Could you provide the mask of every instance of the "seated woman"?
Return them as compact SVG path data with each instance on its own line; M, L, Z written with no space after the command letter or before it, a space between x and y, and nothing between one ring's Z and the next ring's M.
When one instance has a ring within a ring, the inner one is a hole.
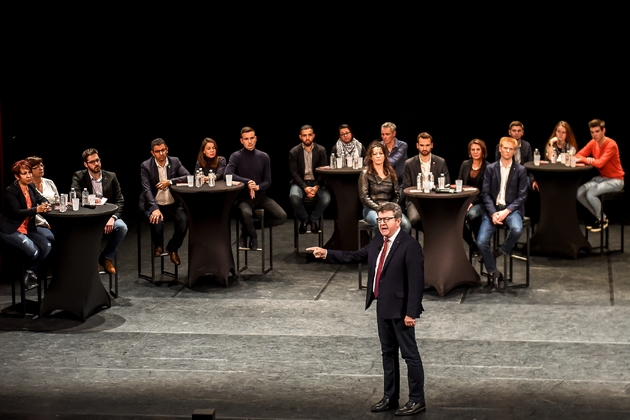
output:
M58 199L59 195L57 188L52 180L43 177L44 175L44 166L42 158L35 156L31 156L26 159L32 169L32 179L36 189L47 199L49 203L57 204L56 201ZM46 219L42 216L38 214L36 217L36 226L42 226L51 229Z
M564 121L559 121L555 127L545 147L545 158L550 162L552 159L553 150L556 152L556 158L559 158L560 154L570 152L574 154L577 150L577 143L573 132L569 124Z
M32 182L32 169L27 160L21 160L12 164L11 171L17 179L6 188L5 208L3 213L0 217L0 238L7 246L15 248L24 253L27 259L27 268L24 281L27 290L37 285L37 271L43 261L51 251L51 242L48 238L53 234L45 228L35 226L34 215L45 213L51 210L51 206L44 196L39 193Z
M377 211L380 205L386 202L393 202L398 204L400 198L396 173L387 158L388 154L387 148L378 140L372 142L368 147L366 154L366 168L360 174L358 183L360 199L364 206L363 212L363 216L366 222L375 228L375 232L378 232L377 220ZM403 215L401 226L404 231L409 233L411 229L411 224L405 215Z
M222 180L224 176L226 165L226 160L223 156L218 156L218 147L216 141L210 138L205 138L202 142L195 166L195 173L200 167L204 174L204 182L208 182L208 176L210 169L215 173L215 180Z
M468 145L468 152L470 159L463 161L457 179L461 179L463 186L468 186L477 188L480 192L469 205L466 214L466 222L464 228L464 239L475 253L477 248L475 239L477 235L481 220L480 216L484 213L483 202L481 196L481 191L483 186L484 172L489 163L485 160L487 156L487 148L484 141L478 139L472 139Z

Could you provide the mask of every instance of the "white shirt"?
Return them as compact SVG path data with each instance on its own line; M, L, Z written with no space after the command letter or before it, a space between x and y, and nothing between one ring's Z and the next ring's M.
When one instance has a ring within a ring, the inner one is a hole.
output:
M424 162L421 158L419 155L419 157L421 168L421 170L422 174L426 177L431 171L431 155L429 155L429 159L428 162Z
M168 205L173 204L175 200L170 192L170 188L158 190L155 198L158 205ZM158 169L159 181L163 181L168 179L167 167L169 163L168 157L164 166L160 166L156 159L156 164Z
M506 188L511 166L511 161L508 166L504 166L501 160L499 161L500 167L501 177L500 190L495 203L497 205L506 206L506 201L505 197L506 193Z

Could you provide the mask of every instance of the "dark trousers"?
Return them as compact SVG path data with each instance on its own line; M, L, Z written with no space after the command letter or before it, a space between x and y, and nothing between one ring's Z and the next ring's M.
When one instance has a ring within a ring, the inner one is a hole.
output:
M287 218L287 214L275 201L264 194L260 194L253 199L246 199L241 201L238 206L241 214L241 221L243 225L243 234L253 238L257 237L256 231L254 227L253 216L253 210L256 208L264 209L265 213L265 226L277 226L283 224Z
M381 344L384 375L384 397L398 401L400 394L399 349L407 365L409 394L409 400L413 402L425 402L424 387L424 371L415 336L415 328L404 326L404 319L384 319L377 316L378 333Z
M180 203L175 203L164 206L159 206L159 209L162 214L164 219L156 224L151 224L151 237L154 246L163 246L164 238L164 221L174 220L174 233L167 245L165 250L173 251L177 251L181 246L186 235L188 227L188 220L186 212ZM150 212L145 212L147 219L150 215Z

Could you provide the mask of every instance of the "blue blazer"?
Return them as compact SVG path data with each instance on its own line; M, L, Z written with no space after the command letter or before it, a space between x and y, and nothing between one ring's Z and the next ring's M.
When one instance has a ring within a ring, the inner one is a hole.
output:
M512 161L506 187L506 200L507 208L512 212L519 211L522 217L526 214L524 206L527 196L529 183L525 167ZM490 216L497 211L495 203L500 191L501 182L500 161L489 164L485 169L483 187L481 193L486 213Z
M400 230L384 263L381 275L377 311L377 316L386 319L397 319L406 317L418 318L423 311L422 301L424 289L424 259L421 245L410 235ZM365 309L368 309L374 299L373 284L376 272L378 255L383 245L383 235L377 234L369 244L357 251L347 251L327 250L326 262L333 263L368 263L368 279Z
M159 208L155 198L157 191L156 185L159 181L159 177L156 160L152 157L141 163L141 192L139 205L141 209L150 213ZM185 181L190 174L182 164L178 158L169 156L167 166L167 177L174 184Z

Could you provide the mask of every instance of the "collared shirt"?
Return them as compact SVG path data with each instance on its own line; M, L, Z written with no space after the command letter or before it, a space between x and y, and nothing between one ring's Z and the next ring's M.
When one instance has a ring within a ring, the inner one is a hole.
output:
M102 172L99 178L100 179L95 179L92 174L88 171L89 175L90 176L94 194L97 198L101 198L103 197L102 178L103 180Z
M431 155L430 153L428 162L424 162L420 156L418 156L420 161L421 171L424 176L427 176L431 171Z
M495 203L497 205L506 206L506 198L505 200L507 182L510 174L511 162L506 166L504 166L502 161L499 162L500 167L501 177L500 190Z
M170 191L170 187L165 189L158 190L155 198L158 205L170 205L175 201ZM167 158L165 166L160 166L156 159L156 164L158 169L159 181L163 181L168 179L167 167L169 164L168 158Z
M307 181L311 181L315 179L312 170L312 154L313 148L311 144L311 150L307 150L303 143L302 145L304 154L305 169L304 174L304 180Z
M392 245L395 240L401 229L399 226L399 229L389 238L388 239L388 244L385 256L384 262L386 261L387 257L389 254L392 247ZM375 288L376 280L376 276L378 269L378 263L380 260L383 250L382 246L380 251L377 257L377 266L375 272L375 277L373 283L373 293Z

